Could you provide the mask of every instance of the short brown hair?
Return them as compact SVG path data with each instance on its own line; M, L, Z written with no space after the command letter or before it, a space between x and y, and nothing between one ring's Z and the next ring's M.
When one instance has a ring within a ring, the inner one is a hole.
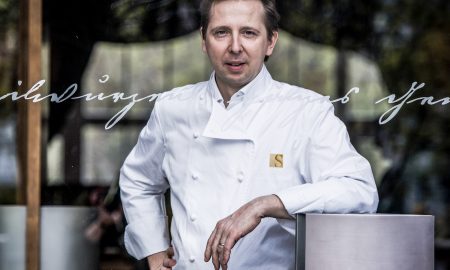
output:
M268 39L271 40L273 35L273 31L278 31L278 24L280 16L276 8L276 0L260 0L263 5L265 13L265 26L268 34ZM209 23L210 13L211 8L214 2L225 1L227 0L202 0L200 7L202 34L203 39L205 39L206 35L207 28Z

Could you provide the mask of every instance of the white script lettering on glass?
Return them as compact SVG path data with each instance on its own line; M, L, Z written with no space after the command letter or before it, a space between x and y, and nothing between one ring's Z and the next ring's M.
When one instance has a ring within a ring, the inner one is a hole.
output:
M392 94L379 100L374 103L377 104L385 100L390 104L397 104L391 108L381 115L379 119L379 124L383 125L388 122L397 115L400 110L404 104L409 104L417 101L421 101L420 103L422 106L427 104L430 105L435 105L441 103L441 105L445 105L450 103L450 97L445 97L441 99L434 101L434 97L430 96L426 97L421 97L410 100L409 99L416 91L424 87L426 83L422 83L418 86L416 81L411 86L407 93L397 99L395 94Z
M108 130L117 124L128 112L137 103L145 100L151 102L157 99L163 93L156 93L141 97L137 94L126 95L124 92L118 92L107 95L103 93L93 94L91 93L75 96L79 86L76 83L72 84L61 94L52 93L44 96L37 92L45 83L45 80L40 80L33 85L26 93L19 95L18 91L8 93L0 97L0 101L10 96L12 101L16 101L20 99L31 100L34 102L39 102L49 98L49 102L61 103L67 100L79 100L83 99L87 101L97 100L101 101L107 99L112 99L114 103L121 101L130 101L124 107L111 118L108 121L105 125L105 129ZM376 101L375 104L385 101L390 104L396 104L382 114L379 119L379 124L382 125L393 119L404 105L420 101L420 105L435 105L437 104L446 105L450 103L450 97L445 97L438 100L431 96L425 97L421 97L410 99L414 93L425 86L425 83L418 84L417 82L413 82L409 90L402 96L396 99L396 95L392 94ZM348 91L344 97L331 100L332 103L339 102L344 104L349 102L351 94L358 94L360 90L358 87L353 87ZM267 102L271 102L286 98L293 100L293 96L287 97L278 96L270 98L264 100ZM165 95L164 98L176 98L186 100L191 97L183 97L182 94ZM109 79L109 75L103 75L98 81L105 84ZM330 96L325 96L313 101L329 100ZM18 81L18 86L21 86L22 81Z

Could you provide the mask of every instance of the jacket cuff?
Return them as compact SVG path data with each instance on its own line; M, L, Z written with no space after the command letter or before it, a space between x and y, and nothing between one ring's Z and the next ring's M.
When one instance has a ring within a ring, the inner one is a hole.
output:
M132 256L139 260L158 252L166 250L169 246L170 239L169 238L167 217L162 216L158 219L144 219L135 221L127 225L125 229L124 241L127 252Z
M304 185L299 185L288 188L274 194L279 197L286 209L288 213L294 217L296 213L322 213L324 210L324 201L320 194L317 194L317 192L312 184L302 184Z

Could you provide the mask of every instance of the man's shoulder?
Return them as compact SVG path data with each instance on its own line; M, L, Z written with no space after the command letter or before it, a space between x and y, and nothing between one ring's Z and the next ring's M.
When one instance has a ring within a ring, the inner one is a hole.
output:
M208 81L204 81L193 84L190 84L178 87L176 87L168 91L161 93L156 101L158 104L164 103L183 102L187 102L195 99L196 96L202 92L202 90L205 90L207 86Z
M288 102L292 105L297 104L302 107L306 106L323 107L327 107L331 106L330 96L325 96L313 90L308 89L300 86L294 85L284 82L274 81L273 87L269 93L268 97L269 99L273 98L275 100L279 101Z

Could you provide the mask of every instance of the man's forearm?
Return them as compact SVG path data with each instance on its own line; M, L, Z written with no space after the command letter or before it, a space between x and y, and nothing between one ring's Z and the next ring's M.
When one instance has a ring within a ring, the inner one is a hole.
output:
M231 250L237 241L255 229L264 217L270 217L284 219L293 219L293 217L288 213L280 199L275 195L268 195L264 196L258 197L245 204L229 216L219 221L216 225L207 242L204 257L205 263L211 259L216 270L220 268L227 269L227 264L231 254Z
M271 194L273 195L268 195L259 197L255 199L254 200L254 204L255 202L261 212L261 217L269 217L285 219L293 219L293 218L287 211L282 202L278 196Z

